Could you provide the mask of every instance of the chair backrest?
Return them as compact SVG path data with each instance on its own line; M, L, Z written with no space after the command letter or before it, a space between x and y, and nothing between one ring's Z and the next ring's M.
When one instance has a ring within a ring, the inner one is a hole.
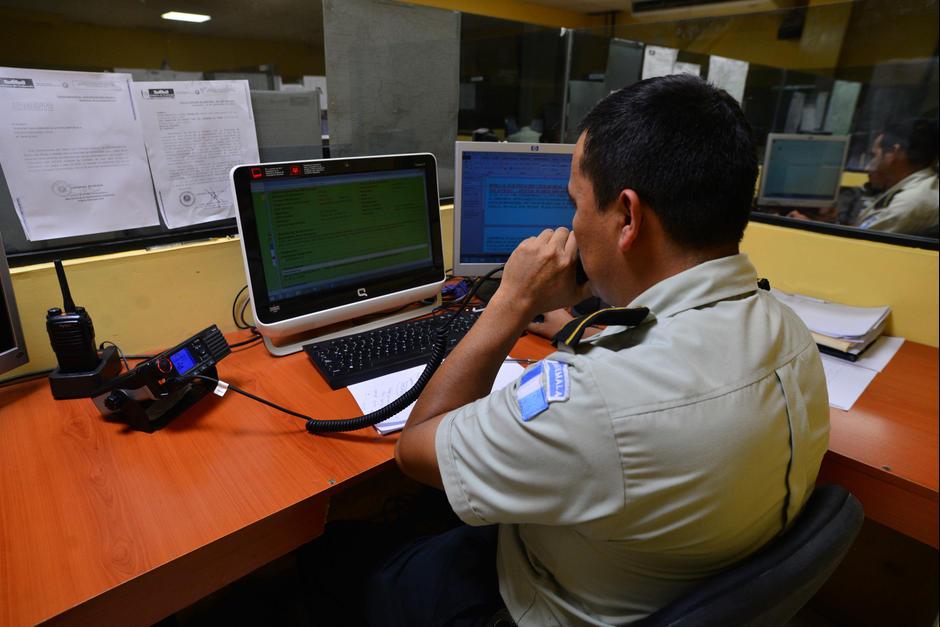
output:
M864 514L859 501L841 486L829 485L816 488L797 519L788 531L748 558L704 583L677 600L635 624L644 627L764 626L782 626L804 606L829 577L848 551L862 525Z

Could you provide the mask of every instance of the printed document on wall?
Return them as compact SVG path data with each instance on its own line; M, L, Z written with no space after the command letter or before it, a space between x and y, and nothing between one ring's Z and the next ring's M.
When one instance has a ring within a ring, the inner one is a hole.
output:
M644 50L644 57L641 75L641 79L645 79L663 76L672 75L679 50L665 47L647 45Z
M159 225L141 129L130 92L131 78L128 74L51 71L28 69L0 68L0 159L16 210L27 239L34 241Z
M712 55L709 60L708 82L726 91L740 103L743 101L745 87L749 66L749 62Z
M258 162L259 156L248 82L244 80L220 81L150 82L133 83L133 90L142 121L149 160L159 207L167 226L174 228L234 217L234 203L230 192L229 171L234 165Z

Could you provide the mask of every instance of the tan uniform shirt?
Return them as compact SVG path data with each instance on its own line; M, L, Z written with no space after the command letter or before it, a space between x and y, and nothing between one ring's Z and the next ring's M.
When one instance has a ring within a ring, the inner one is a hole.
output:
M940 232L940 187L938 187L938 173L931 166L910 175L873 200L869 208L861 213L856 222L860 228L896 233L937 237Z
M757 286L755 270L743 254L707 262L654 285L630 305L650 307L651 315L637 328L611 327L579 345L576 354L557 352L548 358L556 363L531 366L518 382L447 415L436 432L436 451L446 492L454 511L470 525L501 523L497 561L502 598L519 626L624 624L644 616L766 543L794 518L811 491L828 441L828 398L819 354L806 328L793 312ZM547 407L533 415L533 384ZM554 376L532 377L537 368Z

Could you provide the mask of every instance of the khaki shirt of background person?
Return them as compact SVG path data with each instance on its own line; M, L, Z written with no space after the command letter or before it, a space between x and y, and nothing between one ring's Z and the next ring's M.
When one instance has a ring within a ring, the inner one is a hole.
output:
M938 188L938 172L932 167L927 167L908 176L874 199L869 207L861 212L855 223L860 228L895 233L937 237L940 232L940 188Z

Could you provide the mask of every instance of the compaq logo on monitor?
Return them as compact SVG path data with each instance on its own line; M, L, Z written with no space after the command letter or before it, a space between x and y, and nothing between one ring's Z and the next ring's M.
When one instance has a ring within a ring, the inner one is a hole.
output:
M365 288L358 288L357 293L358 297L366 297L368 296Z
M34 84L32 79L6 78L0 77L0 87L19 88L34 88Z
M148 89L148 98L175 98L174 89L170 88L156 88L154 89Z

